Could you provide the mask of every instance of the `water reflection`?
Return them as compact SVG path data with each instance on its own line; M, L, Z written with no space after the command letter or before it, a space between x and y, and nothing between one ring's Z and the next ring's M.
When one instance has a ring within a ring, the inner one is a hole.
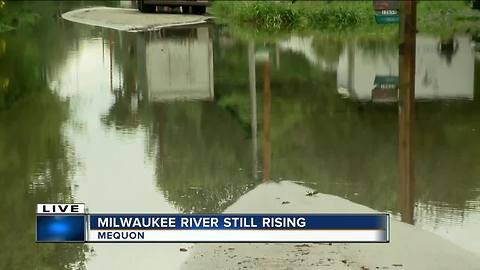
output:
M258 128L257 109L257 104L256 81L256 72L255 49L255 45L252 40L248 45L248 66L249 80L250 102L250 110L251 120L250 118L252 145L252 175L253 179L257 180L258 162L258 151L257 132Z
M271 95L270 66L270 59L266 58L264 65L264 74L263 105L263 178L262 176L263 181L267 181L271 179L271 117Z
M138 64L139 70L138 74L145 77L138 78L140 83L139 87L147 90L150 101L155 102L160 102L172 100L213 100L214 96L213 67L213 51L209 28L207 25L202 27L180 27L164 29L157 32L148 32L137 35Z
M25 3L17 3L14 7L18 13L28 12L29 8L35 8L41 15L37 23L25 27L18 31L0 34L0 206L3 216L0 220L0 269L82 269L89 254L88 246L81 244L70 245L58 244L35 244L35 203L49 202L68 203L74 201L74 192L71 179L76 170L72 148L63 131L69 115L69 102L58 95L54 90L49 80L62 64L62 60L74 45L74 36L82 34L76 29L70 29L62 24L52 24L51 16L58 8L34 4L30 7ZM46 29L41 25L51 25ZM53 38L58 41L52 45Z
M478 172L471 157L477 153L478 101L474 99L478 90L478 61L473 57L472 40L469 36L455 36L456 52L451 55L451 62L446 61L440 45L441 39L415 34L417 44L411 45L414 49L403 56L418 54L416 60L400 59L398 55L398 44L396 40L361 39L340 41L337 62L330 54L328 60L330 65L321 64L328 59L320 54L312 54L331 44L327 41L331 38L305 38L306 42L298 42L299 38L280 42L280 68L271 72L272 95L271 114L271 178L300 181L322 192L335 194L377 209L390 211L404 221L430 230L472 251L479 252L480 246L468 237L467 228L479 223L477 202L479 197ZM406 81L414 84L399 93L396 87L399 79L399 60L403 61L401 74L417 68L417 72ZM399 101L399 113L391 103ZM416 114L414 108L414 96L417 101L429 101L416 104ZM336 62L339 69L332 69ZM432 81L426 84L425 77ZM322 43L311 43L313 39ZM263 74L258 81L265 79Z
M472 40L470 36L458 35L452 37L447 41L440 38L416 33L416 56L416 74L417 80L415 85L416 89L415 95L417 100L428 100L449 99L470 100L474 99L474 75L475 53L472 47ZM357 40L349 42L348 47L340 56L337 76L338 92L348 98L361 101L384 102L397 101L395 92L383 91L375 87L375 78L399 75L397 47L396 43L381 43L382 47L373 50Z
M133 34L124 40L135 40L135 53L127 61L135 59L138 69L135 88L144 96L135 113L140 125L148 131L148 151L155 161L155 171L157 184L168 200L182 212L220 212L251 188L253 182L251 178L252 156L248 147L249 143L247 139L250 135L247 123L233 113L229 113L229 107L213 101L213 57L211 31L211 26L206 25L196 27L167 29L153 33ZM135 90L124 87L108 115L104 116L105 124L128 129L126 122L133 118L134 112L129 107L130 102L123 99L131 100ZM135 84L131 82L125 82L126 86ZM124 49L124 54L128 53L128 49ZM127 115L121 116L126 111Z
M32 268L33 264L62 269L67 265L83 265L90 254L84 246L38 246L33 244L33 205L40 201L83 201L96 212L126 211L137 212L221 212L261 181L286 179L301 182L322 192L341 196L381 211L389 211L403 220L434 232L474 252L480 253L477 237L480 218L479 121L480 59L470 36L458 35L445 39L417 34L415 50L404 51L404 57L416 52L416 60L399 58L398 41L394 38L365 37L352 39L318 35L266 42L241 41L231 36L225 28L209 25L172 29L149 33L124 33L52 20L36 29L42 35L33 35L29 32L0 36L0 172L0 201L4 209L15 221L0 221L1 268ZM125 246L91 245L97 254L87 263L86 268L125 267L147 268L158 264L158 255L173 269L182 263L176 246ZM399 93L391 87L414 64L417 71L415 75L415 100L429 101L414 103L412 86ZM112 267L111 257L119 258ZM15 235L1 233L14 230Z
M415 179L415 125L416 61L417 54L416 53L416 31L417 33L416 24L417 19L416 10L416 6L410 2L406 2L401 17L399 53L399 65L400 75L398 88L399 94L399 101L398 105L399 115L398 119L399 125L399 160L400 184L399 201L401 213L401 220L407 223L414 224Z

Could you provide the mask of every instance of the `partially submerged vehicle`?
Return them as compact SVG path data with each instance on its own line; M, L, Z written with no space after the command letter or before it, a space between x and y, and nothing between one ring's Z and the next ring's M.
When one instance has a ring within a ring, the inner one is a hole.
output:
M156 11L158 6L162 8L165 7L174 8L181 7L184 14L185 13L202 14L206 13L206 8L211 2L207 0L137 0L137 6L139 10L143 13L152 13Z
M148 97L151 102L165 102L179 100L214 100L213 63L213 47L210 32L208 25L200 25L195 27L174 27L163 29L157 32L147 32L137 36L138 60L140 88L148 90Z

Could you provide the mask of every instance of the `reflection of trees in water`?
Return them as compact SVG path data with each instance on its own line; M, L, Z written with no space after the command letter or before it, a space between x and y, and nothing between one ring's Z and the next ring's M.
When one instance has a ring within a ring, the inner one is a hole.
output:
M317 56L322 60L329 64L338 64L339 58L342 52L345 45L344 40L339 39L336 37L325 35L326 36L320 35L316 35L313 40L313 47L315 51Z
M366 104L361 112L356 109L358 105L338 100L330 99L330 104L325 104L321 95L312 91L301 91L310 98L303 97L297 101L291 98L282 101L277 95L278 103L272 105L273 122L281 123L280 119L286 117L293 118L289 113L301 110L297 113L303 116L298 121L292 122L290 127L272 127L272 145L274 156L272 174L278 178L299 179L306 181L321 192L336 194L380 210L384 209L397 211L397 185L398 174L396 139L397 127L397 110L393 107ZM477 160L470 158L479 154L480 146L472 129L478 129L478 111L466 112L474 109L476 104L458 104L452 107L444 107L442 103L438 102L433 104L422 104L418 110L416 149L417 200L426 203L439 202L463 210L469 200L475 200L478 195L473 191L479 187L478 182L480 172L475 164ZM291 88L287 82L283 82L285 89ZM274 134L280 129L284 134Z
M416 129L419 134L416 137L417 149L416 153L417 161L416 166L417 180L417 189L426 192L418 194L418 200L446 203L452 208L465 209L467 201L476 199L475 191L479 186L480 170L477 165L478 161L474 158L480 154L480 146L478 142L478 137L475 131L480 128L478 124L479 114L477 102L471 103L452 103L447 106L439 102L434 103L418 103L417 118L418 123Z
M179 102L172 104L148 104L147 108L139 110L138 121L147 131L149 138L149 143L147 151L151 153L156 161L157 184L159 188L170 202L184 212L221 212L228 206L252 187L252 182L250 169L250 153L246 131L230 114L213 103L197 102ZM128 113L122 116L124 112L128 111L129 102L118 100L112 107L105 123L119 127L128 127L129 118Z
M373 60L381 58L385 60L387 63L391 63L392 56L397 58L398 52L398 40L393 38L391 39L386 39L362 38L361 37L356 40L356 43L361 51L365 53L366 56Z
M245 130L225 111L212 103L188 103L156 104L154 109L155 121L151 123L151 129L156 141L157 184L171 202L184 212L222 212L225 208L250 189L252 181L249 170L250 154Z
M360 113L353 108L347 108L342 111L342 105L338 104L335 114L327 115L319 108L313 111L303 124L306 130L300 131L293 128L278 141L301 136L305 141L303 147L298 150L298 155L287 154L289 148L276 155L289 157L276 167L283 168L288 164L295 164L295 160L302 160L300 173L290 177L308 179L319 191L344 196L379 210L387 209L397 211L396 199L397 171L396 127L397 113L394 108L385 108L369 105ZM479 154L480 146L472 129L478 129L478 112L466 112L474 109L475 104L458 104L452 107L444 107L442 103L438 102L433 104L422 104L418 110L416 142L416 154L417 200L427 204L439 202L461 210L466 209L468 200L475 200L478 195L474 191L478 186L480 172L475 164L477 160L470 158ZM288 171L277 174L284 177L285 173L293 174ZM302 151L303 148L311 151Z
M395 106L375 104L364 104L341 99L336 92L336 76L334 72L320 72L309 65L302 56L289 53L282 53L280 70L272 70L272 178L304 181L310 186L322 192L338 195L379 210L391 210L398 213L398 112ZM467 202L479 196L473 191L479 188L478 180L480 172L474 164L478 160L470 158L479 155L480 145L473 130L480 130L477 126L479 111L477 102L446 102L438 101L419 104L417 116L416 153L417 202L432 204L439 202L459 210L454 215L461 213L468 208ZM242 115L248 112L248 91L236 91L233 87L231 92L223 92L222 101L228 100L228 105ZM225 59L217 59L218 63L230 64L224 70L235 74L234 65L228 57L231 53L238 59L247 58L246 50L234 49L225 55ZM378 49L371 49L372 56L378 52L387 55L398 54L395 44L385 44L381 42ZM263 82L262 74L257 72L257 82ZM221 81L220 83L231 84L231 82ZM221 68L216 75L222 74Z
M145 102L141 102L138 104L137 111L132 110L132 104L134 97L132 97L131 93L124 91L119 91L114 93L115 95L115 102L110 108L108 113L102 118L102 122L106 125L113 126L118 129L127 130L132 130L137 128L142 125L142 121L147 121L144 119L139 118L145 118L149 119L148 114L148 106Z
M448 65L450 65L453 57L457 52L458 48L458 41L453 38L446 38L448 39L443 39L439 42L438 47L438 51L441 57L445 58L446 61Z
M0 269L58 269L83 268L86 258L86 245L35 244L35 204L42 202L73 202L70 178L73 168L72 150L62 135L62 127L68 115L68 102L60 99L48 86L48 78L60 69L66 55L79 33L74 28L67 26L53 16L58 10L55 6L44 3L22 3L9 5L9 11L18 11L11 14L22 14L19 9L28 8L40 14L39 19L30 25L23 25L14 32L3 34L0 38L5 47L0 57L0 78L8 79L8 84L2 84L0 91L0 161L0 207L6 218L0 220Z
M112 61L111 72L117 71L121 74L115 74L119 78L114 78L116 86L111 85L115 99L114 104L110 107L109 111L102 119L104 124L118 128L127 130L137 128L141 125L153 120L150 115L151 108L148 103L147 96L147 89L143 89L139 87L139 56L137 42L137 35L141 34L117 32L112 30L106 30L101 33L105 45L103 49L105 54L105 58L110 57L108 50L112 50L111 59L105 59L106 63Z
M82 27L81 25L73 24L67 22L61 18L56 16L66 10L70 10L85 3L75 2L64 2L58 3L53 1L49 3L45 1L39 2L34 1L30 2L9 3L5 11L20 18L24 12L34 12L38 18L30 24L21 24L16 31L4 33L0 37L0 77L0 110L7 108L26 95L38 89L32 86L40 80L46 81L62 67L69 52L76 47L79 36L86 34L96 29ZM9 89L5 88L1 81L8 81Z
M135 72L127 67L121 67L123 83L124 87L115 93L117 99L103 119L104 123L122 129L128 129L142 127L147 130L149 142L147 151L155 157L157 169L158 186L168 199L182 211L187 212L221 212L243 194L251 188L251 174L248 170L250 157L248 142L248 131L232 110L214 103L189 101L169 103L153 103L144 99L139 102L137 110L133 111L131 107L132 96L136 95L134 85L135 77L126 73ZM135 60L130 58L127 53L129 35L125 35L121 43L126 44L124 49L115 47L117 51L115 61L119 63L128 63ZM149 91L146 89L137 89L141 92ZM220 88L216 86L216 90L221 92ZM142 81L137 83L142 86Z
M74 265L81 266L85 260L86 246L82 244L72 245L35 244L35 203L48 202L56 203L73 201L71 186L68 180L72 170L72 159L69 147L61 134L62 126L67 114L67 104L50 92L47 88L37 89L37 92L29 95L14 105L8 110L0 113L0 176L0 209L6 218L0 219L0 269L36 269L40 268L59 269L67 269Z
M338 195L379 210L399 211L397 203L398 197L398 113L395 106L359 103L341 99L337 94L336 73L314 69L303 56L289 52L282 52L280 70L272 69L272 135L272 179L279 178L304 181L310 186L322 192ZM249 189L251 181L247 173L239 172L239 168L249 168L249 105L247 47L236 43L227 47L215 46L215 103L205 103L145 104L139 107L140 122L148 128L151 141L150 149L156 154L158 185L172 202L185 212L220 211ZM449 103L448 107L444 102L423 103L418 107L416 161L417 201L426 204L441 202L462 211L467 208L467 201L474 200L480 174L473 163L475 159L468 159L467 155L475 154L480 147L475 137L478 109L475 103ZM129 94L125 94L123 102L119 99L107 117L112 125L119 127L128 120ZM397 54L398 49L394 42L357 41L373 56L380 54L387 56ZM263 82L263 72L257 72L257 82ZM257 96L258 104L262 104L261 92ZM259 114L259 127L263 124ZM260 138L263 131L259 128Z
M138 49L128 49L131 44L136 44L136 36L128 34L114 37L115 42L122 43L123 47L115 46L114 61L120 68L123 88L115 92L116 100L103 120L104 124L123 129L145 128L149 141L147 151L154 156L156 163L157 184L160 189L171 202L183 212L220 212L251 188L253 180L249 171L251 159L248 122L244 121L234 108L230 108L227 103L222 102L225 91L230 91L232 85L215 85L216 103L187 101L168 103L148 101L146 84L141 81L141 76L135 76L135 68L138 63L146 62L139 59ZM140 100L135 111L131 107L133 96L137 95L135 91L141 92L145 99ZM237 83L237 81L229 79L234 74L231 74L221 80ZM215 78L219 78L215 72Z

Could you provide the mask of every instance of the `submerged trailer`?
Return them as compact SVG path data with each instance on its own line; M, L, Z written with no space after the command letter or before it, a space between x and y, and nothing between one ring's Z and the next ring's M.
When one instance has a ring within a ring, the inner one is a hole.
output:
M141 89L147 89L149 101L160 102L178 100L213 100L214 96L213 65L213 47L208 25L203 25L194 27L179 27L163 29L157 32L146 32L142 35L138 36L137 43L139 50L138 60L139 74L143 77L139 81Z

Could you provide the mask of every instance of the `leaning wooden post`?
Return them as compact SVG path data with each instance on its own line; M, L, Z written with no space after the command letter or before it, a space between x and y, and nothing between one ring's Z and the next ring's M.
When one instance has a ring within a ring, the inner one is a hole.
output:
M414 138L415 116L415 73L416 51L416 0L406 0L402 2L400 14L400 36L399 59L399 74L400 76L399 83L399 149L400 185L400 200L401 218L403 222L413 224L414 220L414 189L415 185L414 164Z

